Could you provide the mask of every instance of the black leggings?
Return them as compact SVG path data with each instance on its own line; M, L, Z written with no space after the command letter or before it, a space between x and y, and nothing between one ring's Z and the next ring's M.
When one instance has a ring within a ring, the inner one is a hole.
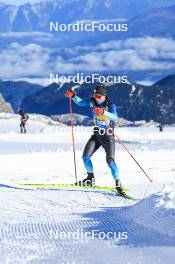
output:
M99 148L101 146L103 147L106 153L106 161L111 170L112 176L115 178L113 179L117 179L119 178L119 174L117 165L115 163L115 140L113 135L109 135L107 134L101 135L97 133L93 134L86 144L83 154L83 158L84 164L86 168L87 172L93 172L93 166L90 158Z

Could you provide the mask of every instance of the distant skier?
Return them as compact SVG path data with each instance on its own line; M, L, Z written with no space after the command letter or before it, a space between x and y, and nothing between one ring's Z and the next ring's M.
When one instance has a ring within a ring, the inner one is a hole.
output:
M21 117L20 120L20 129L21 133L26 133L27 132L26 129L26 123L29 118L28 114L25 113L22 109L18 108L18 110L17 110Z
M158 127L159 127L159 132L163 132L163 124L161 122Z
M111 171L113 177L115 181L116 190L117 190L119 194L124 195L125 191L121 184L118 167L115 162L115 141L113 133L114 125L115 121L117 121L118 117L116 106L109 98L106 93L106 89L104 85L99 85L94 89L92 97L86 99L82 99L76 95L72 90L68 89L66 95L72 98L75 103L80 106L88 106L91 108L94 122L94 132L88 141L85 147L82 158L88 175L85 179L76 183L78 185L89 186L93 186L95 183L94 173L93 166L91 159L91 157L99 148L101 146L103 147L106 153L106 161Z

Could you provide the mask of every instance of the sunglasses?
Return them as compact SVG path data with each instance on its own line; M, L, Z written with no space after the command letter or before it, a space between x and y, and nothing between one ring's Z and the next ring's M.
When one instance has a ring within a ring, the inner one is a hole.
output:
M100 99L104 96L101 95L95 94L94 93L93 98L98 99Z

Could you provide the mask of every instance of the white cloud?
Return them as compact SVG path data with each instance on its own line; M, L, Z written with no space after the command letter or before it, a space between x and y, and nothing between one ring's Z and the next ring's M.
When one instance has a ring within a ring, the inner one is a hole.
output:
M50 80L49 77L47 78L31 78L33 79L29 78L18 78L14 80L17 81L24 81L29 82L34 84L38 84L44 86L48 86L50 84ZM12 80L10 79L5 79L5 81Z
M44 75L50 72L48 65L49 57L49 50L41 47L41 46L35 44L31 44L24 46L20 45L17 43L13 43L6 49L0 52L0 77L1 79L12 78L19 78L31 76L35 77Z
M175 60L173 60L175 57L175 40L168 38L158 38L146 37L144 38L130 39L122 41L113 41L105 43L101 43L100 45L94 47L90 47L76 48L76 55L74 52L74 57L66 60L62 60L61 68L62 66L62 72L69 69L66 66L68 63L70 71L111 71L109 70L119 72L120 70L125 71L144 71L149 70L154 71L165 70L171 70L175 69ZM55 66L57 71L57 65L59 65L59 57L58 61ZM82 52L86 54L78 55Z
M13 39L17 38L28 37L33 38L31 37L41 38L45 38L52 39L55 37L50 33L48 33L35 31L33 32L10 32L0 33L0 37L3 38L15 38Z
M0 79L15 78L47 78L50 73L71 74L77 72L90 72L95 73L104 71L108 72L114 70L117 74L121 71L125 72L132 71L173 71L175 68L175 40L168 38L160 38L144 37L146 38L129 39L121 41L112 41L95 46L77 47L70 47L65 49L62 47L54 49L52 48L46 48L33 43L26 45L21 45L17 42L12 43L6 48L0 51Z

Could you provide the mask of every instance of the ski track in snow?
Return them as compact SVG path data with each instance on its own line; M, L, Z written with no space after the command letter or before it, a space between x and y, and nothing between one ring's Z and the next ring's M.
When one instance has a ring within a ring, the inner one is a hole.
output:
M52 129L48 125L30 124L30 135L20 135L16 133L15 121L7 120L3 132L0 136L0 162L1 166L0 177L0 264L12 263L31 264L45 263L50 264L64 263L69 264L82 264L91 263L118 264L122 263L133 264L155 264L174 263L175 231L174 223L175 219L175 198L174 189L175 185L174 174L175 170L174 161L174 149L175 143L174 128L170 128L162 134L156 132L155 128L120 129L120 133L142 165L153 179L154 183L150 184L137 167L120 146L117 146L116 159L122 173L124 182L133 196L142 199L138 202L116 197L111 191L60 189L55 187L47 188L17 187L16 182L45 182L52 183L65 182L70 183L74 181L71 143L71 139L62 133L52 133ZM95 154L93 159L95 167L97 185L104 185L113 186L113 181L105 162L104 152L100 150L98 155ZM76 234L80 230L84 235L89 231L91 235L94 230L107 234L107 232L127 232L127 239L100 239L97 235L94 239L74 238L69 239L68 235ZM83 178L84 169L81 159L82 150L90 134L80 132L76 137L78 168L79 178ZM64 232L65 238L58 237Z
M34 190L29 189L23 190L10 189L6 187L1 187L1 221L0 226L2 243L0 253L2 263L14 263L14 259L19 263L124 263L147 263L146 261L153 263L174 263L172 262L166 262L167 258L174 254L175 238L175 229L174 224L168 227L166 222L159 222L160 226L166 226L172 235L167 235L158 231L154 226L159 218L159 214L155 215L148 221L152 221L152 227L148 227L143 224L138 223L138 219L144 217L141 215L151 209L149 202L146 208L144 202L140 200L141 205L138 211L134 210L133 206L139 206L135 202L126 200L116 196L110 192L67 190L44 190L40 189ZM77 232L77 230L84 232L93 232L93 230L98 230L98 232L127 232L128 240L100 240L97 236L94 240L76 239L61 239L56 236L62 232L66 234L73 232ZM154 255L156 249L162 247L164 251L167 246L168 249L165 254ZM7 209L5 203L7 193L10 198ZM114 259L115 255L118 256L116 262ZM145 252L149 253L145 259ZM150 252L154 252L153 256ZM131 255L131 248L133 250Z

